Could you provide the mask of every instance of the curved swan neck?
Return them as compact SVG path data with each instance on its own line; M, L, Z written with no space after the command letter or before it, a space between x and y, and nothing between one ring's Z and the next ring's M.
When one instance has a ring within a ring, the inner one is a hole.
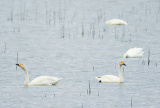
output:
M121 66L123 65L119 64L119 74L120 82L121 82L125 81L123 80L123 76L121 70Z
M23 69L25 73L25 80L24 85L27 86L29 85L29 75L27 69L25 69L27 68Z

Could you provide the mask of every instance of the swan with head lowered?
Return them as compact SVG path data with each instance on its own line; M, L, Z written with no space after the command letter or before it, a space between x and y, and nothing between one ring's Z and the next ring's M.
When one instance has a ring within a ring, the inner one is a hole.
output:
M97 78L99 82L106 83L123 83L124 81L123 76L121 70L122 65L126 66L126 64L122 61L120 62L119 63L119 77L112 75L104 75L100 77L96 77L96 80Z
M128 25L127 22L119 19L111 19L113 20L109 20L105 22L107 25Z
M23 64L15 64L20 67L24 70L25 74L25 80L24 85L27 86L51 86L56 85L61 78L54 77L50 76L40 76L36 78L30 82L29 81L29 75L25 65Z
M123 58L141 58L142 57L144 52L143 53L143 48L139 48L135 47L136 48L132 48L127 51L123 56Z

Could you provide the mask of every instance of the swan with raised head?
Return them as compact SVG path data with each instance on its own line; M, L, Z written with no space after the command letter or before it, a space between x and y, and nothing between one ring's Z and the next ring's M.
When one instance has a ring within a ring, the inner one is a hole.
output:
M144 52L143 53L143 48L139 48L135 47L136 48L132 48L127 51L123 56L123 58L141 58L142 57Z
M123 76L121 70L122 65L126 66L126 64L122 61L120 62L119 63L119 77L112 75L104 75L100 77L96 77L96 80L97 78L99 82L106 83L123 83L124 81Z
M54 77L50 76L40 76L36 78L29 83L29 75L25 65L23 64L15 64L20 67L24 70L25 74L25 80L24 85L27 86L49 86L56 85L61 78Z
M107 25L128 25L127 22L119 19L111 19L113 20L109 20L105 22Z

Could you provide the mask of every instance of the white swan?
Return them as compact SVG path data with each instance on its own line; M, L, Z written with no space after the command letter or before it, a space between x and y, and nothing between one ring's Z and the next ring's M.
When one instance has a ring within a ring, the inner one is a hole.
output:
M29 83L29 75L25 65L23 64L15 64L20 67L24 70L26 78L25 76L25 80L24 85L27 86L51 86L57 84L58 82L61 78L54 77L50 76L41 76L36 78Z
M119 77L112 75L104 75L100 77L96 77L96 80L97 78L99 82L106 83L120 83L124 82L123 76L121 70L121 66L123 65L127 66L126 65L122 60L120 63L119 61Z
M139 48L135 47L136 48L132 48L127 51L123 56L123 58L138 58L142 57L144 52L143 53L143 48Z
M119 19L114 19L104 22L108 25L128 25L127 22L124 21Z

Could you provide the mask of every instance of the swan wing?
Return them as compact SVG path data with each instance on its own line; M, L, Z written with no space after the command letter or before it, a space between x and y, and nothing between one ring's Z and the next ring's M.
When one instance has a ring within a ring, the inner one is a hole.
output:
M97 78L99 82L109 83L114 82L112 83L116 82L120 82L120 81L119 77L112 75L104 75L100 77L96 77L96 80Z
M28 84L31 86L51 86L57 84L58 82L61 78L54 77L50 76L41 76L39 77L38 77L33 80Z

